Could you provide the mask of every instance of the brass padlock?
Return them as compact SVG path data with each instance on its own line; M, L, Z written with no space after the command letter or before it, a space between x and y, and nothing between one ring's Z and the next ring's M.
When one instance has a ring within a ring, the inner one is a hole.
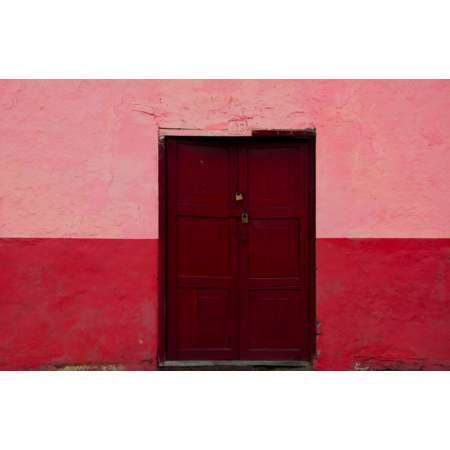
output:
M243 211L241 215L241 219L243 224L248 224L249 219L248 214L248 212L247 211Z
M236 192L235 195L235 200L237 201L241 201L245 198L244 197L243 193L239 192Z

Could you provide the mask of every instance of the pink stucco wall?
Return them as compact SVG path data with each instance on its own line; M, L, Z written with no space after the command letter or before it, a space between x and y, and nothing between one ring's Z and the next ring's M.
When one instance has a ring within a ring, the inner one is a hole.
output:
M428 81L424 80L211 80L207 81L157 80L13 80L0 82L1 221L0 237L157 238L157 146L158 128L186 128L243 132L251 129L316 127L317 133L317 237L448 237L450 183L448 175L450 164L450 82L445 80Z
M192 128L194 134L248 134L255 129L316 129L317 316L318 330L316 369L395 368L450 368L450 80L5 80L0 82L0 319L0 368L33 368L72 364L122 364L129 366L156 368L158 341L158 136Z

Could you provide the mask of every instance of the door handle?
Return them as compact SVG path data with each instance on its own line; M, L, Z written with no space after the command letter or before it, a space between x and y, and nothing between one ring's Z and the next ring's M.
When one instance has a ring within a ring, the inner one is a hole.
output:
M241 220L243 224L248 224L249 220L248 212L247 211L243 211L241 215Z

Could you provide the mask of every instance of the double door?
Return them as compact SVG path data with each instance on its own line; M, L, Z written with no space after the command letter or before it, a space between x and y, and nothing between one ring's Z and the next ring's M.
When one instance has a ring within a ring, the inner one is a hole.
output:
M311 146L308 140L240 138L167 138L167 358L172 360L306 360L310 358L313 327L311 297L312 232L311 211Z

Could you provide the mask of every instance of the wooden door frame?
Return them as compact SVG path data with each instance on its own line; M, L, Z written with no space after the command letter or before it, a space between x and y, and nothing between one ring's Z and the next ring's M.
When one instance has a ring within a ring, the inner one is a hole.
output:
M310 235L308 237L309 254L311 258L311 263L308 267L309 288L308 297L308 307L311 330L310 335L310 345L311 351L309 363L313 361L316 355L316 338L317 334L316 319L316 133L314 129L300 130L254 130L247 134L238 133L232 134L226 131L212 132L203 132L199 130L180 130L160 129L158 143L158 260L158 322L157 368L166 363L167 347L167 266L168 262L167 253L167 216L168 212L167 183L167 143L166 138L207 138L216 137L221 140L236 138L275 138L308 141L308 148L311 153L309 172L310 176L308 189L310 205L309 214Z

